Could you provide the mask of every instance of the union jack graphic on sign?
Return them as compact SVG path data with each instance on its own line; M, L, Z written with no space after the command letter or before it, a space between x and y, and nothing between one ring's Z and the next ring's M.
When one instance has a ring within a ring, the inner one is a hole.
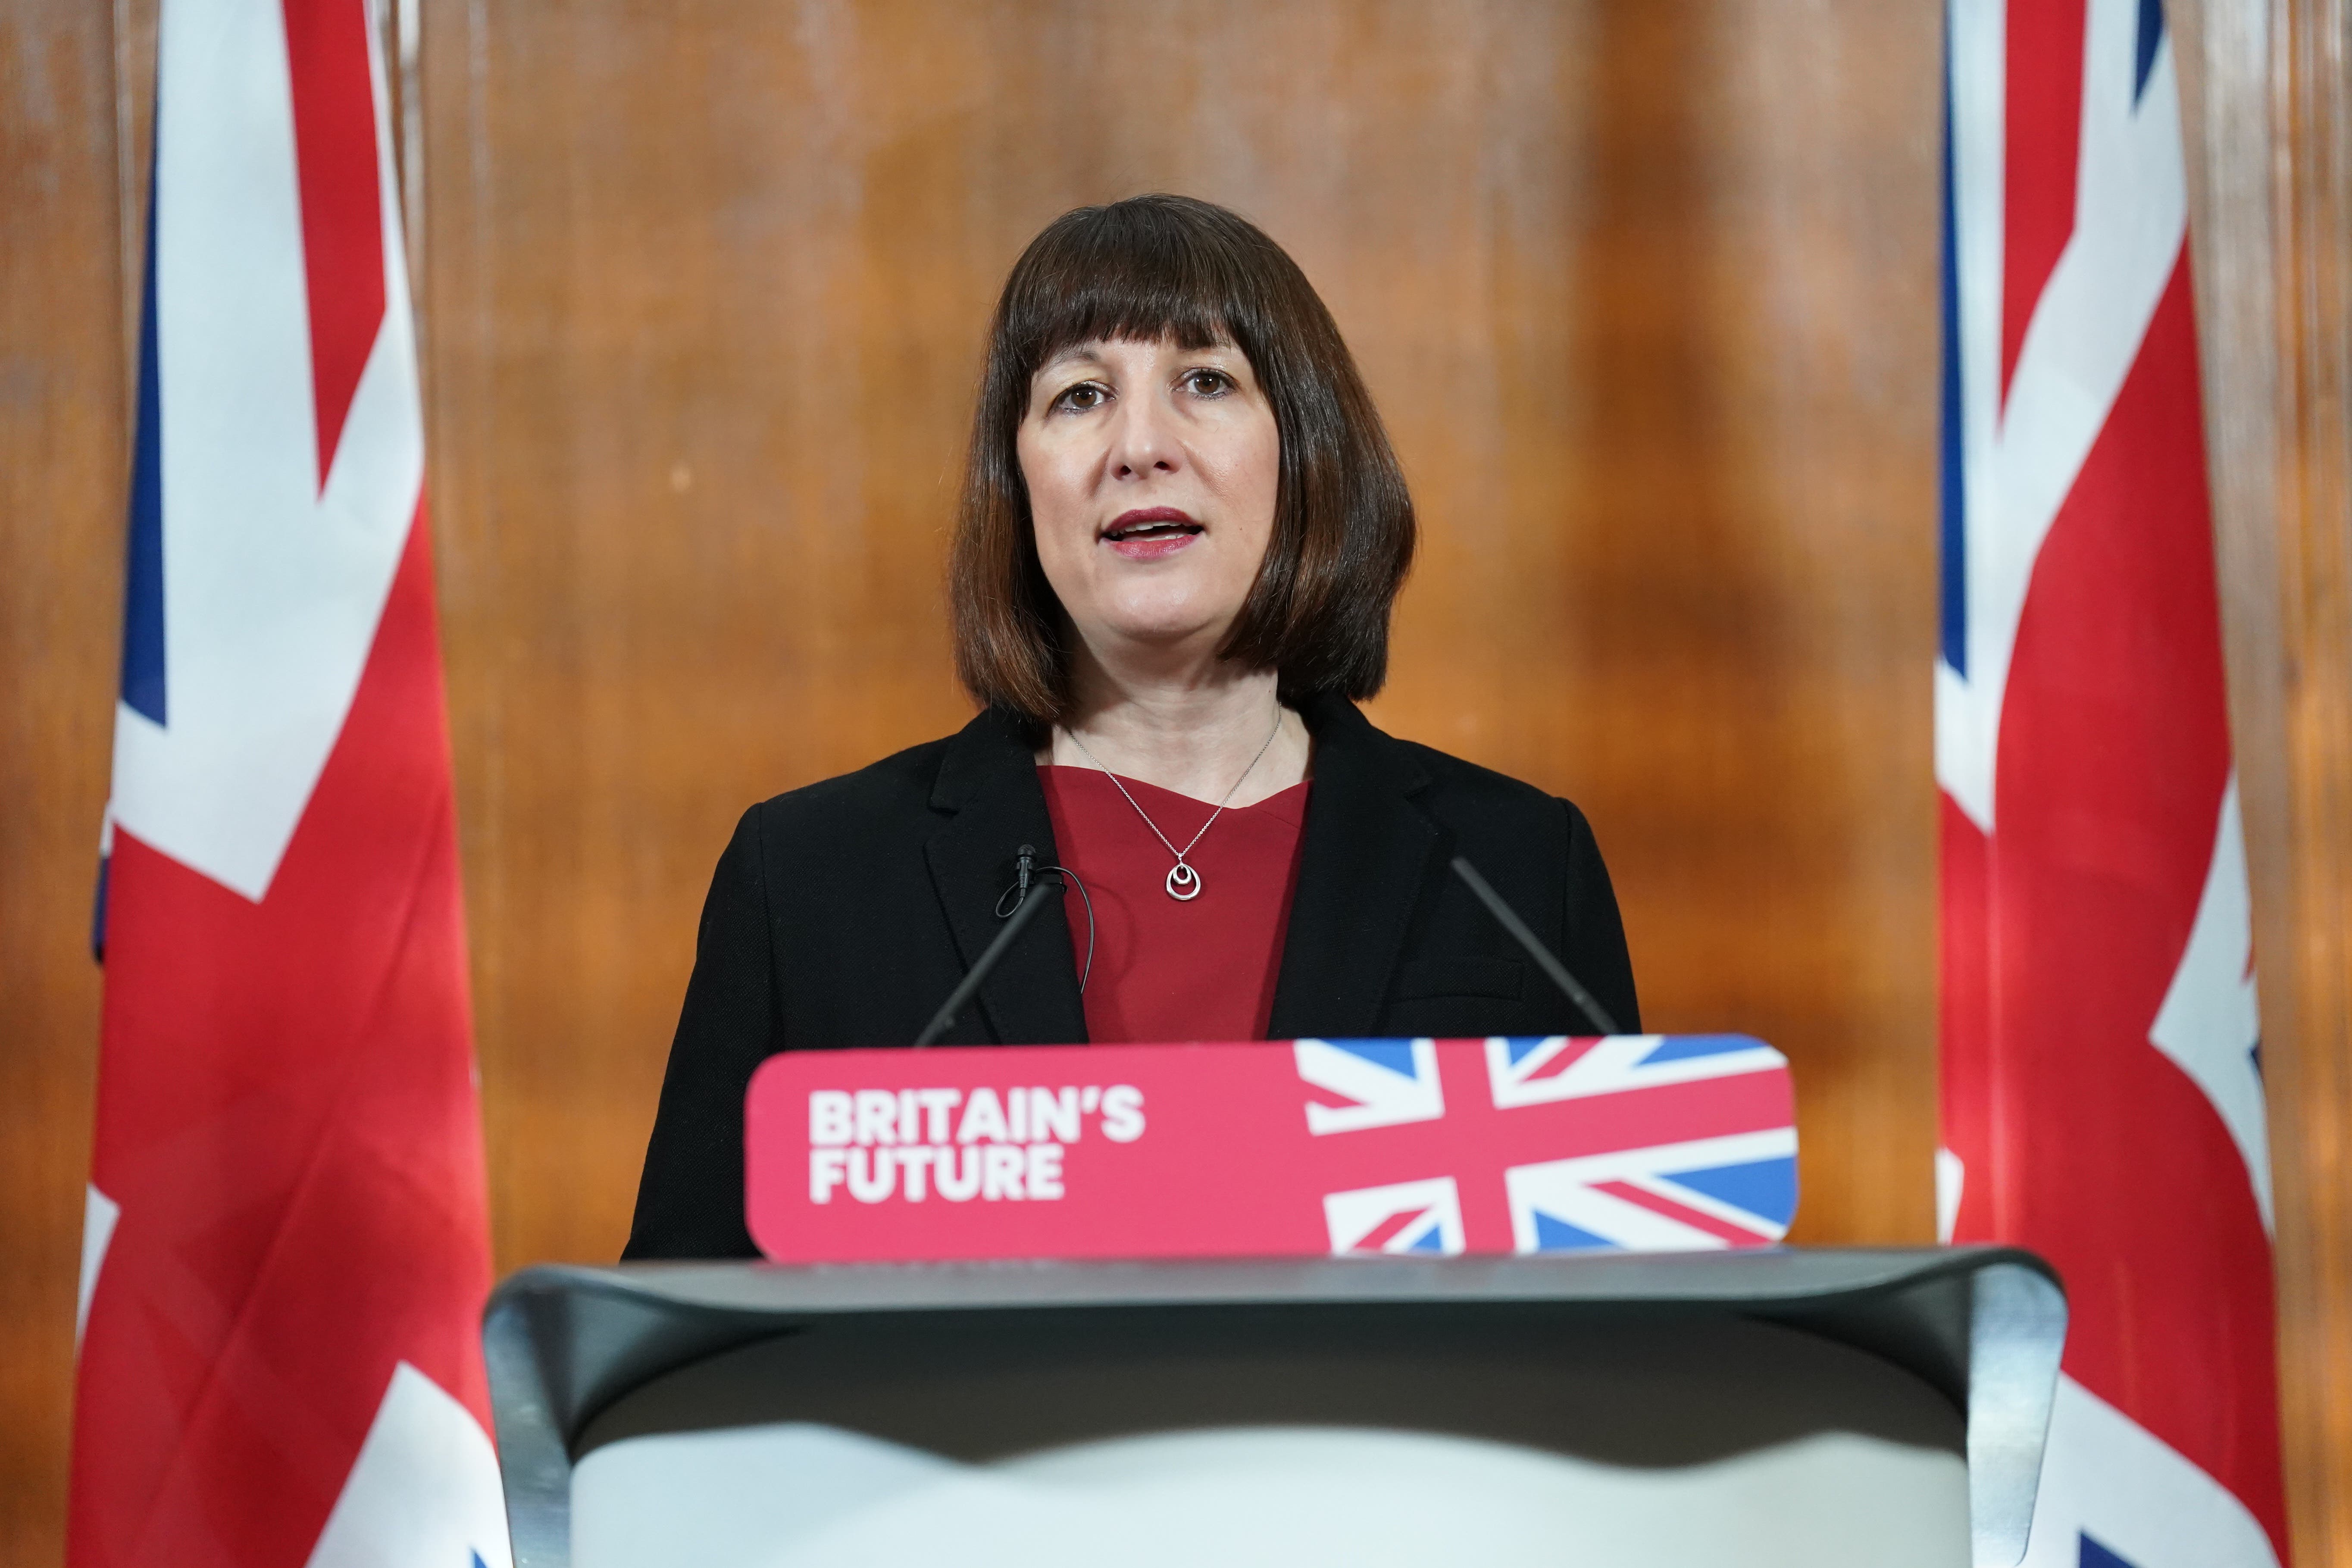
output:
M1795 1135L1790 1114L1785 1059L1769 1047L1740 1036L1488 1038L1475 1058L1429 1040L1296 1041L1298 1076L1322 1097L1305 1105L1311 1134L1362 1136L1365 1154L1398 1179L1329 1192L1323 1204L1332 1252L1455 1255L1467 1251L1685 1250L1770 1245L1784 1237L1796 1205ZM1493 1157L1482 1171L1433 1172L1423 1163L1438 1148L1475 1148Z

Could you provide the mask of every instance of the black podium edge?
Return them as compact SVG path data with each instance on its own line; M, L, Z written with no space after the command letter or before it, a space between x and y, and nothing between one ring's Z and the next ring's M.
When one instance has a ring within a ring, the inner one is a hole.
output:
M1007 1310L1031 1307L1477 1302L1672 1308L1777 1323L1853 1347L1908 1371L1950 1399L1965 1417L1973 1562L1977 1568L2011 1568L2025 1552L2067 1319L2056 1273L2035 1254L2008 1247L1920 1248L1772 1248L1755 1251L1436 1259L1393 1258L1231 1261L976 1263L795 1267L747 1263L530 1267L494 1290L484 1314L484 1342L515 1568L570 1568L570 1484L575 1442L598 1415L634 1388L688 1365L825 1318L880 1312Z

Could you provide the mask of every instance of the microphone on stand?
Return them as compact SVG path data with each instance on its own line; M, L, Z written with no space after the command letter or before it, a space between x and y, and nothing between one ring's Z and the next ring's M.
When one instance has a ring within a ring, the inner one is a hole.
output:
M1457 856L1451 860L1452 868L1477 897L1496 921L1524 949L1544 973L1604 1036L1620 1033L1615 1021L1592 995L1539 941L1521 919L1465 858Z
M1036 910L1044 906L1045 899L1028 897L1025 890L1003 926L912 1044L918 1048L928 1047L952 1024L960 1011L965 1006ZM1041 878L1029 881L1035 851L1025 844L1019 850L1024 881L1031 891L1051 887L1059 891L1060 882Z

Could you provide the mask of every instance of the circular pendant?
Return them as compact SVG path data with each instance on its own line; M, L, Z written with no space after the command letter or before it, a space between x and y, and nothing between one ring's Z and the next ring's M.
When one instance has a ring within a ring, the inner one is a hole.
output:
M1181 901L1188 901L1197 897L1201 890L1202 881L1199 872L1181 859L1171 870L1166 879L1165 888L1170 897Z

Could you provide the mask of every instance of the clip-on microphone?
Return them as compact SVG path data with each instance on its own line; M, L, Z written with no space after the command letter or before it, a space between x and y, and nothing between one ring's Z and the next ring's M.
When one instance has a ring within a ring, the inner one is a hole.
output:
M1503 899L1465 858L1457 856L1451 860L1452 868L1479 899L1492 915L1524 949L1544 973L1604 1036L1619 1034L1617 1024L1591 994L1540 942Z

